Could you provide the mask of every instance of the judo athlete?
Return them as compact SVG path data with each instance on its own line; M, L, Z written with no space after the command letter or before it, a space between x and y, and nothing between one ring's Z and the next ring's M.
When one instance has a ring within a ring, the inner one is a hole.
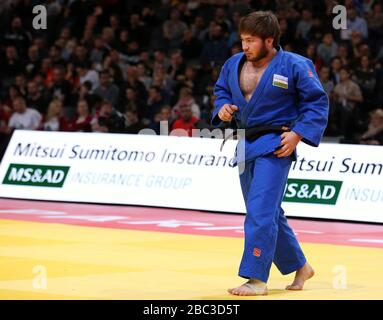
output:
M308 263L293 232L288 223L281 206L290 166L296 159L296 146L301 141L315 147L319 145L327 123L329 105L327 96L319 80L312 62L303 56L283 51L279 45L280 31L277 18L270 12L256 11L241 18L239 28L243 51L232 56L224 63L214 89L216 100L211 122L214 127L220 127L226 122L234 123L246 132L246 137L238 141L236 152L236 162L245 164L239 176L247 213L244 224L245 243L243 255L239 269L239 276L249 280L241 286L227 290L233 295L267 295L267 283L271 266L273 261L283 275L296 272L294 282L285 288L289 290L302 290L305 281L314 276L314 270ZM261 133L256 139L247 136L247 131L259 128ZM262 131L264 127L272 126L280 128L279 132ZM244 142L244 152L238 152L240 144Z

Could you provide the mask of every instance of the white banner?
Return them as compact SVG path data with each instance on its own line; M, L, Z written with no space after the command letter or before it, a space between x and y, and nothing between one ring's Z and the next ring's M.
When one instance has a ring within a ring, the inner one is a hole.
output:
M98 203L142 205L240 213L245 213L245 207L241 192L237 168L232 165L236 141L229 140L221 153L219 149L222 140L182 137L117 134L87 133L71 133L16 130L14 133L0 166L0 197ZM310 217L362 221L383 222L383 148L374 146L323 144L318 148L313 148L300 143L298 150L298 161L293 163L286 188L283 206L288 216Z

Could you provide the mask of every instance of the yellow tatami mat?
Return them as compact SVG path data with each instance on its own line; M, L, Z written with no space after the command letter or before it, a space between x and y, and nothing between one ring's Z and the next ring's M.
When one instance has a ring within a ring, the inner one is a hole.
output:
M240 284L244 281L236 275L242 252L243 240L239 238L217 237L169 233L125 230L6 220L0 220L0 299L196 299L383 299L383 249L373 248L302 243L303 250L316 272L316 276L306 283L305 290L298 292L285 291L284 287L292 281L294 275L283 276L273 267L268 286L270 295L262 297L237 297L227 294L226 289Z

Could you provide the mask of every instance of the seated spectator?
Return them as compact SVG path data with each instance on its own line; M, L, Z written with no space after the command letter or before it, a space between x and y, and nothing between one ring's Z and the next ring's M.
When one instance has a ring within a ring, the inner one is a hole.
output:
M39 56L39 51L37 45L33 45L28 48L28 56L26 62L25 71L28 77L31 78L35 76L38 72L40 68L41 64L41 60Z
M33 108L40 112L41 114L45 114L47 109L47 100L40 91L36 82L32 80L28 82L27 89L27 93L26 100L28 107Z
M13 106L14 112L10 118L8 123L9 133L13 129L19 129L38 130L42 117L40 113L36 110L31 108L27 108L27 106L24 98L18 96L13 102Z
M73 89L71 83L67 80L65 79L65 75L66 69L62 66L59 65L54 67L52 77L52 81L49 85L50 90L49 91L51 99L57 98L63 101L63 106L67 107L71 106L70 105L72 90Z
M187 87L185 87L181 89L179 94L179 98L176 104L173 108L173 117L177 119L180 115L180 107L183 105L188 105L190 106L192 111L192 115L198 119L200 118L200 109L198 105L196 103L192 94L192 90Z
M125 120L123 114L122 114L114 109L110 101L104 100L102 103L100 108L96 115L91 122L93 132L101 132L120 133L124 132L125 128Z
M197 61L201 53L202 47L200 40L194 37L192 30L189 28L184 31L183 40L180 46L182 53L183 57L188 60Z
M5 58L2 62L1 69L0 68L1 82L3 86L3 87L7 87L13 83L14 82L13 80L16 74L18 74L22 72L24 68L23 69L23 64L20 58L17 50L15 46L7 46L5 52Z
M223 35L222 27L220 25L216 25L212 27L210 35L210 39L204 42L202 51L201 55L201 59L205 59L215 65L222 65L229 56L230 52L229 48L225 39Z
M113 107L116 108L118 107L119 95L119 88L111 82L111 78L110 73L108 70L103 70L105 71L100 72L100 85L94 90L94 94L105 100L107 100L111 102Z
M138 134L144 127L144 126L139 119L136 111L134 110L128 109L125 113L125 128L124 132L130 134Z
M152 86L149 90L149 96L147 102L147 106L146 111L145 120L144 124L149 124L149 123L154 121L154 117L158 112L165 104L165 102L162 95L162 90L157 86Z
M180 14L178 10L177 9L173 9L170 14L170 19L164 22L163 25L163 36L167 43L168 48L172 49L177 48L179 47L182 41L183 35L186 30L187 30L187 26L184 22L180 20Z
M88 81L92 84L92 88L97 88L99 85L99 76L98 72L94 70L89 68L89 64L87 63L82 63L78 65L77 64L76 70L79 76L79 80L81 85ZM93 93L93 90L90 90L90 93Z
M350 39L353 32L357 32L364 39L368 37L368 28L366 20L364 18L357 16L357 12L355 8L352 7L347 10L347 29L342 29L340 35L341 33L341 39L344 40L348 40Z
M172 134L173 135L180 136L184 136L183 132L177 131L173 132L173 130L179 129L183 129L187 134L191 138L193 133L192 131L193 129L197 129L196 123L200 120L194 116L193 117L192 109L190 105L185 104L180 106L180 117L176 120L174 122L171 128Z
M67 119L64 115L62 106L62 102L59 100L54 100L49 104L47 112L43 120L42 124L41 129L45 131L67 131L69 128L69 124Z
M363 97L359 85L354 82L350 79L349 71L345 68L340 69L340 82L335 86L334 93L334 97L336 104L337 111L339 118L339 126L344 138L343 142L352 142L355 132L355 128L357 117L360 111L357 108L357 103L363 102Z
M368 107L362 111L368 112L372 109L368 109L371 105L373 110L376 105L376 99L375 92L376 82L375 71L370 65L370 61L369 57L364 55L361 58L359 66L356 69L352 78L360 87L365 101L364 105Z
M171 130L174 120L172 117L171 108L170 106L166 105L165 104L155 116L154 121L153 123L149 124L149 128L152 129L159 135L162 133L161 130L167 130L168 135L169 134Z
M332 33L326 33L323 37L322 43L320 43L317 49L317 53L325 65L329 65L331 63L331 59L337 55L338 46L334 40L333 37Z
M136 90L133 88L128 87L125 91L125 96L123 100L123 104L124 106L123 111L132 110L136 112L139 119L143 119L146 113L146 104L138 94Z
M87 101L83 99L78 101L76 111L76 117L69 123L68 127L68 131L85 132L91 132L91 127L92 115L90 114L89 107Z
M360 139L360 143L362 144L379 145L383 145L383 109L377 109L370 113L370 121L368 126L368 130L361 135Z

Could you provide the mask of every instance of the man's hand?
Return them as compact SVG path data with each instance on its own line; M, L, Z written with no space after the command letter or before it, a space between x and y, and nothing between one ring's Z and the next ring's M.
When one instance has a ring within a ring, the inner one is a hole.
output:
M232 118L235 111L236 112L238 109L238 107L234 105L228 104L226 104L222 106L218 113L218 117L223 121L231 121Z
M281 157L285 157L291 155L302 138L303 137L293 131L288 131L290 132L284 132L281 136L282 140L281 141L281 148L274 152L275 155L280 158Z

